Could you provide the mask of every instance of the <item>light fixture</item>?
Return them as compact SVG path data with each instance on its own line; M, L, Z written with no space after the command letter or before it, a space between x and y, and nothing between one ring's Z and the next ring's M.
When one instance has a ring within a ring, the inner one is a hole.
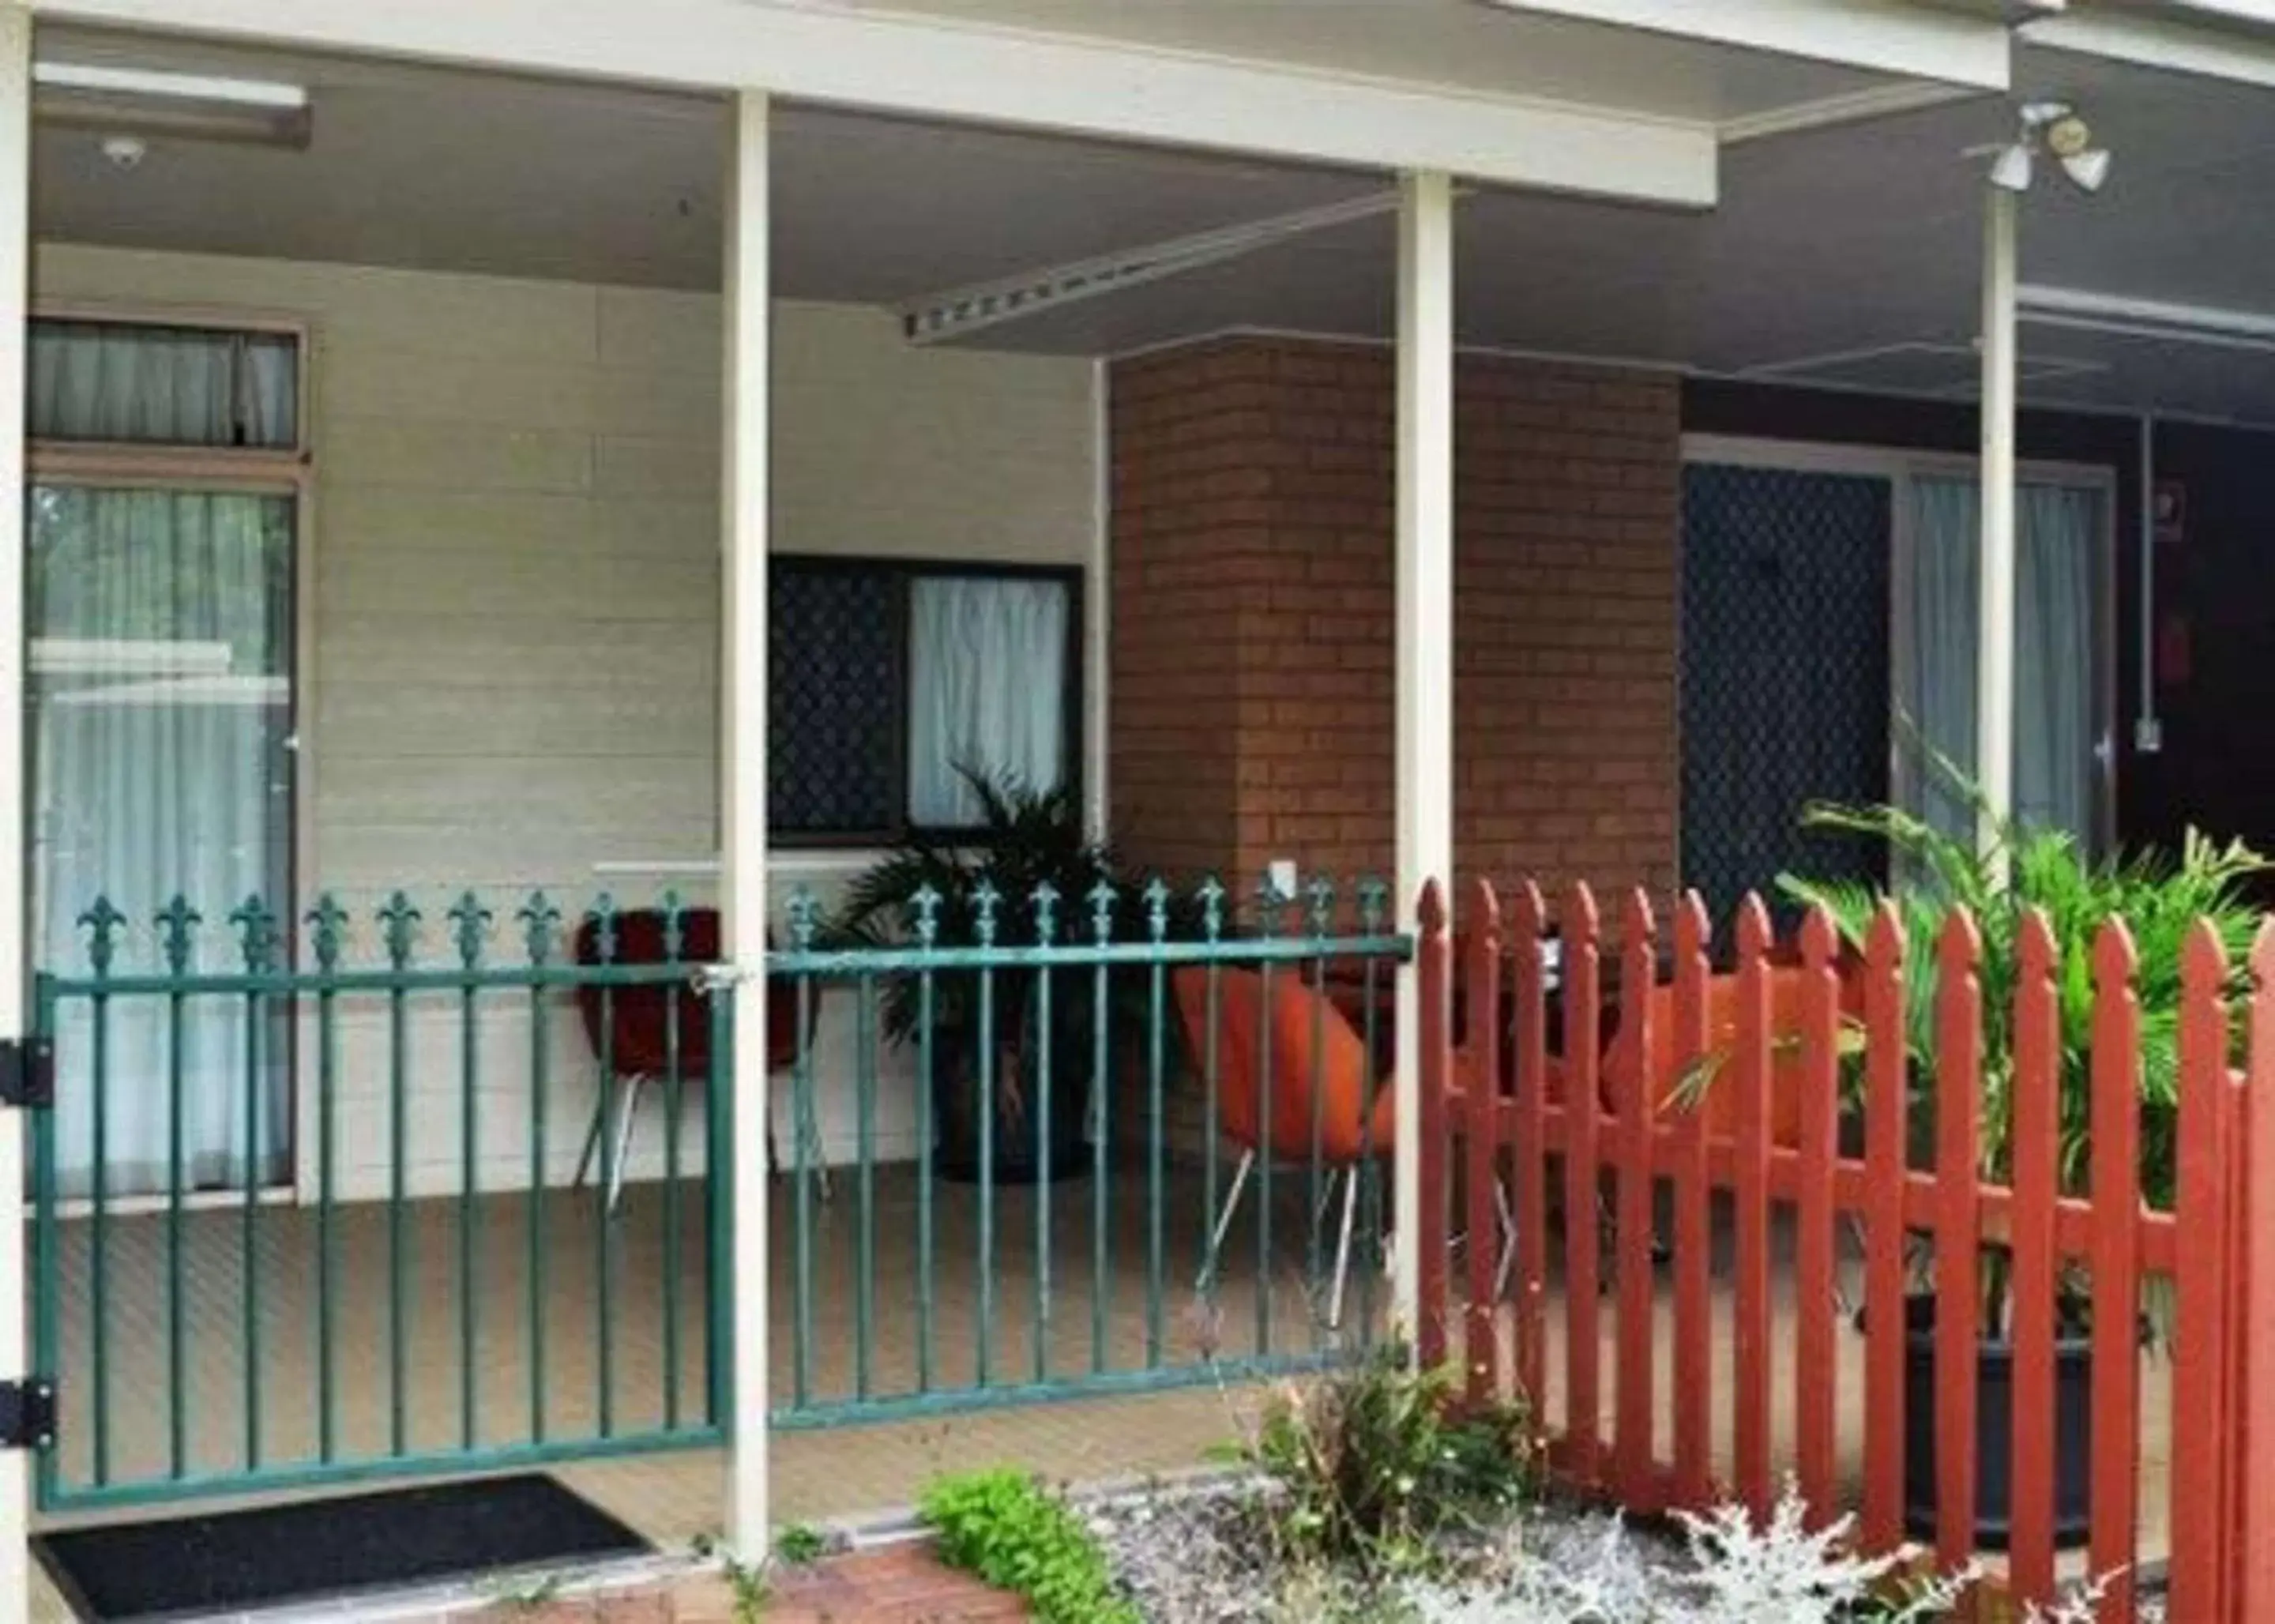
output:
M1969 149L1972 155L1990 155L1992 161L1987 176L1991 185L2008 193L2025 193L2033 182L2036 155L2041 152L2054 159L2070 182L2087 193L2097 193L2107 180L2112 158L2107 149L2094 146L2090 128L2070 104L2057 101L2025 103L2019 110L2019 128L2015 140L2003 145Z
M312 134L310 97L305 87L285 82L42 60L33 65L35 117L53 124L98 130L107 135L166 136L305 148Z

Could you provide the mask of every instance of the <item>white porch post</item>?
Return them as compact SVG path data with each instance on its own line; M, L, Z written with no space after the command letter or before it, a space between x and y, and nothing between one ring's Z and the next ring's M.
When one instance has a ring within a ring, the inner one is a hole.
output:
M1450 177L1425 170L1402 177L1399 219L1396 397L1395 851L1398 926L1414 932L1419 890L1428 879L1451 881L1453 818L1453 200ZM1394 1301L1406 1333L1420 1330L1419 1279L1425 1205L1418 1184L1421 1104L1419 980L1411 965L1398 977L1396 1016Z
M20 1038L26 1031L26 880L29 855L26 841L21 725L24 710L24 393L29 241L28 199L31 20L27 9L10 0L0 4L0 1039ZM31 1372L26 1306L26 1148L27 1122L25 1112L0 1108L0 1378L13 1379ZM0 1452L0 1624L20 1624L28 1617L31 1455L22 1451Z
M722 948L737 978L732 1089L732 1404L729 1529L732 1548L746 1561L760 1560L769 1549L768 1460L767 1115L770 1105L764 985L766 930L769 334L770 306L768 98L747 89L735 98L725 227L722 537L725 610L722 627L721 790Z
M1996 185L1987 186L1982 315L1980 410L1980 544L1978 553L1978 638L1975 773L1988 812L2002 820L2011 816L2014 672L2017 194ZM1992 835L1987 820L1979 838L1987 845Z

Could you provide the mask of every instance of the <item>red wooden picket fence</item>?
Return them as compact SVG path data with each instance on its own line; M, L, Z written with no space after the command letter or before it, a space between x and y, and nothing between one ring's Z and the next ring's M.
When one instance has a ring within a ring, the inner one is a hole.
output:
M2022 921L2014 1023L2012 1184L1986 1184L1978 1169L1982 1019L1978 933L1963 912L1949 918L1937 947L1932 1167L1908 1156L1905 941L1893 913L1877 920L1861 961L1844 961L1830 919L1812 913L1782 956L1758 898L1738 916L1735 983L1712 986L1706 912L1694 895L1677 910L1667 988L1650 902L1638 891L1621 903L1616 1038L1549 1045L1551 999L1539 942L1550 922L1538 889L1521 888L1505 926L1494 890L1479 881L1462 893L1460 967L1444 896L1433 884L1422 901L1422 1190L1445 1204L1425 1226L1419 1347L1427 1361L1460 1360L1472 1394L1531 1394L1546 1425L1552 1318L1561 1316L1563 1424L1547 1439L1551 1465L1572 1484L1648 1512L1737 1499L1765 1516L1790 1475L1818 1525L1853 1510L1858 1545L1875 1553L1903 1545L1906 1294L1933 1292L1937 1371L1976 1371L1981 1248L1992 1240L2012 1258L2013 1480L2006 1588L2020 1601L2055 1592L2055 1283L2066 1265L2090 1278L2091 1525L2084 1572L2110 1577L2105 1619L2135 1617L2142 1470L2141 1309L2144 1280L2165 1276L2173 1293L2168 1615L2189 1622L2275 1619L2275 920L2259 933L2243 998L2212 928L2200 924L2184 955L2175 1211L2150 1210L2138 1185L2142 1050L2133 945L2121 925L2105 929L2094 952L2089 1173L2074 1189L2060 1169L2057 949L2043 918ZM1935 1560L1952 1567L1975 1554L1977 1389L1939 1374ZM1598 1004L1607 944L1594 899L1581 888L1558 909L1562 1008L1574 1034ZM1657 1075L1694 1076L1704 1064L1736 1100L1719 1114L1697 1102L1634 1108ZM1842 1155L1839 1076L1844 1061L1863 1066L1862 1155ZM1790 1313L1772 1314L1773 1209L1792 1237ZM1717 1473L1714 1369L1728 1362L1727 1474ZM1861 1333L1844 1329L1835 1284L1862 1272ZM1561 1287L1550 1269L1552 1180L1566 1213L1605 1216L1561 1224ZM1843 1405L1862 1408L1861 1459L1839 1460ZM1839 1343L1863 1338L1860 1391L1843 1392ZM1733 1029L1710 1048L1710 995L1735 1000ZM1938 1262L1924 1288L1909 1270L1906 1248L1924 1235ZM1716 1198L1734 1208L1727 1268L1716 1267ZM1671 1235L1654 1235L1654 1184L1672 1186ZM1607 1302L1578 1283L1602 1280L1599 1231L1612 1235ZM1773 1031L1772 976L1800 983ZM1787 1122L1773 1134L1772 1069L1788 1080ZM1503 1278L1499 1202L1513 1209L1513 1251ZM1778 1405L1790 1405L1790 1452L1772 1451ZM1863 1236L1861 1266L1840 1258L1840 1227ZM1664 1436L1655 1396L1671 1380L1671 1436ZM1460 1280L1450 1265L1455 1235L1469 1236ZM1717 1335L1716 1296L1727 1295L1728 1334Z

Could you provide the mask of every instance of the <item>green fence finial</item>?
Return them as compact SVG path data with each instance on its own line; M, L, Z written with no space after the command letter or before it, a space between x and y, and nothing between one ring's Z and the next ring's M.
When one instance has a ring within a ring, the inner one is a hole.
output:
M517 917L523 924L525 948L530 965L542 967L549 960L561 916L560 911L540 888L533 892L528 902L518 910Z
M1362 934L1380 935L1387 923L1388 887L1379 877L1369 876L1361 878L1356 888L1360 914Z
M125 916L104 895L99 895L76 922L90 931L87 949L89 964L94 975L101 977L110 974L115 955L117 934L125 923Z
M595 897L593 910L595 958L603 964L615 962L618 943L618 910L611 893L603 890Z
M1092 927L1096 940L1102 944L1110 941L1114 932L1114 917L1119 903L1119 893L1110 881L1101 876L1086 895L1092 908Z
M820 909L817 899L808 886L801 884L793 888L785 908L793 950L802 954L812 951L819 926Z
M398 971L407 968L416 949L419 924L422 917L404 890L397 889L375 914L382 927L382 941L392 969Z
M1196 889L1196 896L1201 907L1204 933L1209 942L1221 940L1223 923L1223 906L1226 895L1225 887L1214 874L1206 875Z
M253 895L229 915L230 921L238 928L245 966L249 973L264 974L274 967L278 942L276 917L260 896Z
M684 943L684 908L683 900L676 888L667 888L661 895L659 904L661 916L662 948L666 962L677 963L682 957Z
M471 889L465 892L448 911L448 917L454 924L453 937L464 966L471 970L479 966L485 940L494 918L492 911L482 906L477 895Z
M1151 879L1142 893L1146 907L1149 933L1153 941L1160 942L1166 939L1168 925L1168 906L1170 895L1169 888L1158 874Z
M1038 882L1032 894L1032 907L1035 920L1037 941L1046 945L1054 943L1056 934L1056 912L1062 895L1049 880L1046 879Z
M938 939L938 916L942 900L941 893L928 883L919 887L911 898L913 910L913 933L918 947L928 949L935 946Z
M1315 874L1305 888L1308 920L1313 935L1320 939L1330 935L1337 890L1332 880L1323 872Z
M160 933L161 950L170 973L178 977L186 974L192 956L195 927L203 922L201 915L190 905L185 895L178 892L155 918Z
M990 879L983 876L972 893L971 901L974 915L975 939L980 947L992 947L995 942L997 928L997 912L1002 895Z
M320 970L328 973L336 970L339 963L349 916L332 892L327 891L321 895L315 907L305 916L304 923L309 926L312 949Z

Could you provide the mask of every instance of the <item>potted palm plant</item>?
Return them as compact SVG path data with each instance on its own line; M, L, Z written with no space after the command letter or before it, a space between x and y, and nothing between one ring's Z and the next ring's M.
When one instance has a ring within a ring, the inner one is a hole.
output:
M1147 940L1156 899L1167 912L1166 934L1175 939L1198 934L1197 904L1156 892L1151 872L1125 873L1112 847L1089 838L1077 794L1066 785L1041 789L972 767L957 767L979 800L980 822L950 835L914 835L852 881L824 937L837 948L900 947L917 938L929 897L932 938L941 949L979 948L988 917L996 945L1032 945L1043 925L1035 899L1049 897L1052 933L1059 942L1094 940L1101 917L1114 941ZM981 1175L983 1124L992 1127L992 1169L998 1182L1032 1182L1044 1171L1042 1116L1038 1107L1047 1045L1049 1170L1054 1178L1081 1173L1095 1054L1096 984L1091 969L998 965L984 971L967 963L931 973L934 1168L944 1177L975 1182ZM1151 1013L1142 967L1117 966L1108 974L1109 1078L1130 1052L1141 1053ZM917 1038L925 1007L920 978L906 973L888 978L880 993L880 1027L887 1039L904 1046ZM1046 1025L1042 977L1055 974Z
M2060 1039L2058 1175L2065 1193L2083 1194L2090 1154L2090 1050L2094 1006L2093 944L2106 922L2123 919L2138 953L2141 1059L2141 1189L2149 1204L2169 1209L2175 1191L2181 949L2196 920L2211 920L2237 965L2244 965L2257 918L2243 896L2247 882L2269 865L2241 842L2219 847L2191 829L2178 856L2150 850L2092 859L2067 832L2028 828L1990 814L1977 789L1947 762L1932 764L1991 833L1984 842L1954 836L1899 808L1815 806L1805 816L1812 826L1876 837L1886 844L1894 878L1889 888L1780 875L1780 888L1800 902L1824 906L1851 948L1860 953L1878 909L1893 902L1907 942L1906 1024L1916 1165L1926 1165L1936 1094L1936 941L1951 908L1969 909L1981 933L1982 1035L1979 1170L1988 1182L2012 1182L2014 1014L2022 920L2033 910L2046 917L2055 942ZM2009 1513L2013 1295L2012 1253L1995 1241L1983 1247L1978 1316L1977 1540L2003 1546ZM2090 1304L2083 1281L2071 1273L2057 1287L2057 1537L2075 1543L2088 1533L2090 1407ZM1922 1291L1907 1305L1907 1516L1916 1533L1932 1532L1935 1510L1934 1297ZM2156 1305L2144 1318L2144 1333L2159 1337L2170 1317Z

